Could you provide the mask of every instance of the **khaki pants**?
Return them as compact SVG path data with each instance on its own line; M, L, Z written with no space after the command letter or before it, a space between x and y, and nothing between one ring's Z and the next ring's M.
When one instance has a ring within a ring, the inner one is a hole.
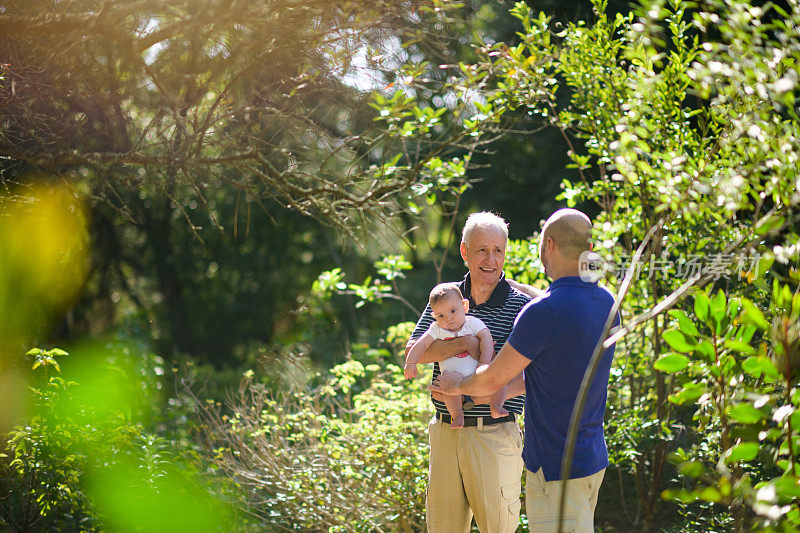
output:
M565 514L561 532L557 532L562 483L562 481L554 481L546 482L541 468L535 473L526 469L526 512L528 517L530 533L594 533L594 515L599 489L606 469L604 469L590 476L569 480L565 508Z
M468 427L454 430L449 425L434 418L429 425L430 442L431 446L429 478L426 506L426 520L428 531L432 533L465 533L469 531L473 515L480 531L484 533L508 533L516 531L519 519L522 468L522 435L516 422L505 422L487 426Z

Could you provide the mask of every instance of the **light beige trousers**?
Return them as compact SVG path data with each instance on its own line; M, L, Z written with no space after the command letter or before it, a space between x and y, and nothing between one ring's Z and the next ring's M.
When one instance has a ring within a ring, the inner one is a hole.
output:
M526 469L526 512L528 517L529 529L531 533L594 533L594 514L600 486L606 469L586 477L571 479L567 482L568 488L565 509L565 516L561 531L558 532L558 526L562 481L554 481L546 482L541 468L535 473Z
M519 520L521 483L523 465L521 457L522 445L522 434L516 422L504 422L488 426L466 427L462 429L451 429L450 425L434 418L429 425L431 452L426 507L426 520L428 531L432 533L465 533L469 531L473 515L480 531L484 533L510 533L516 531Z

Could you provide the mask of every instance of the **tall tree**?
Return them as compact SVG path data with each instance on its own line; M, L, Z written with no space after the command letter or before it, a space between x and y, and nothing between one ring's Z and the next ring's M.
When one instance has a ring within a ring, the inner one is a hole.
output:
M209 190L224 182L232 184L254 201L271 198L293 209L351 228L365 211L385 211L387 199L410 184L403 180L378 179L358 171L357 163L374 140L354 133L350 112L364 97L341 82L351 69L354 51L369 42L380 42L390 30L395 34L413 30L408 14L414 12L414 4L403 2L340 1L131 1L126 2L94 1L55 3L42 1L9 3L0 17L5 78L1 95L3 120L0 153L36 169L59 173L76 168L95 174L95 191L131 216L133 211L116 197L119 184L150 187L177 201L189 196L203 203Z
M72 325L84 323L84 330L102 329L104 313L112 323L120 292L145 314L163 350L213 352L223 359L243 337L269 341L280 317L293 307L300 287L311 285L301 267L319 259L331 232L302 218L308 215L352 235L395 211L395 197L413 185L414 177L381 174L381 133L371 133L372 115L365 92L352 87L370 75L380 78L380 69L367 68L376 51L398 52L399 42L416 39L418 49L424 46L429 18L442 16L418 2L256 0L252 1L158 0L51 2L7 2L0 17L0 53L3 59L0 87L0 179L6 188L49 179L70 181L90 200L95 256L84 302L73 314ZM222 268L215 283L227 278L227 289L212 299L210 263ZM198 302L228 316L222 320L200 316ZM209 342L217 328L227 328L229 339ZM247 324L255 317L247 333L230 323ZM246 293L265 303L253 308ZM292 247L302 242L312 257Z

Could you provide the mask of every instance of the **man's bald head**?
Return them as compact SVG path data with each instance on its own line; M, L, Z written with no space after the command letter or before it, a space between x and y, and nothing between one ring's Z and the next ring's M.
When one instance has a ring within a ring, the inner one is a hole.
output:
M590 249L592 227L591 222L587 215L575 209L564 208L557 211L547 219L542 230L541 239L542 247L548 238L552 239L565 258L577 260L582 253Z

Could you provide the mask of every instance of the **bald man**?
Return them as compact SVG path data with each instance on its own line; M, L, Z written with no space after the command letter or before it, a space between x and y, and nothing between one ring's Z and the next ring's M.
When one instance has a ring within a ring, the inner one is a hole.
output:
M467 377L446 371L434 383L431 389L450 394L490 395L524 370L525 391L525 437L522 455L526 468L526 509L531 532L553 532L557 531L561 488L560 470L572 411L583 376L614 301L612 293L593 282L585 281L580 275L580 257L591 248L591 222L585 214L573 209L560 209L546 221L541 233L540 257L546 273L553 281L546 293L523 308L506 343L492 363L480 367L474 375ZM585 409L581 419L567 494L564 531L594 532L593 520L599 489L609 459L603 433L603 417L606 404L608 379L614 350L613 346L602 354L599 368L590 387Z

